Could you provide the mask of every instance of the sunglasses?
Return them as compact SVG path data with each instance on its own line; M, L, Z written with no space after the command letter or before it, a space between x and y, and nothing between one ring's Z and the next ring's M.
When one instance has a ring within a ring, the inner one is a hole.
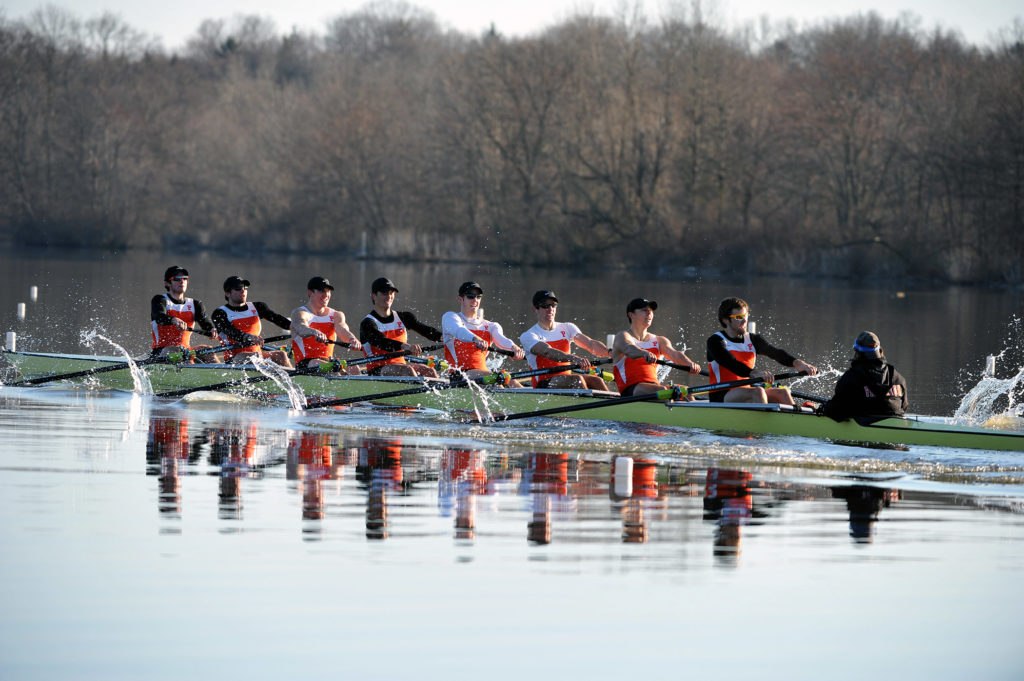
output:
M188 281L190 277L186 276L175 276L170 278L170 280L175 281Z
M730 314L729 319L737 320L738 321L742 321L747 319L749 315L748 313L743 313L745 314L741 314L731 315Z
M239 291L248 290L250 286L241 285L237 285L232 288L233 291Z
M469 293L471 294L465 294L463 297L470 300L481 299L482 299L483 295L484 294L473 294Z
M546 309L557 308L557 303L549 303L545 302L547 303L542 303L537 307L540 309Z

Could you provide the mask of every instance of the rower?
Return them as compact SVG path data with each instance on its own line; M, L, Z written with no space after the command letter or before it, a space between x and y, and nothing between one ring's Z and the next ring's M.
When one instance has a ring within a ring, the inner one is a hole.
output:
M500 324L484 319L480 308L484 290L476 282L466 281L459 287L458 295L459 310L446 312L442 319L442 326L446 358L450 366L463 372L469 378L476 378L492 373L487 367L485 361L489 347L492 343L498 348L509 351L514 358L520 360L526 358L523 349L505 336ZM509 385L513 387L522 387L519 382L513 380Z
M750 378L760 379L769 384L775 379L770 371L754 368L756 355L765 355L780 363L812 376L817 374L816 367L796 358L786 351L773 346L759 334L748 332L749 306L743 299L732 297L724 300L719 304L718 319L722 329L707 340L707 355L712 383L718 383ZM766 388L758 386L744 386L709 392L709 402L794 404L792 396L786 388Z
M237 275L231 275L224 281L223 287L226 303L212 312L211 319L221 341L226 344L244 346L224 351L225 360L235 363L242 363L254 356L262 356L286 368L291 368L291 363L286 352L282 350L263 350L264 340L260 335L262 328L261 319L265 319L286 330L291 326L290 320L282 315L273 311L263 302L247 302L250 281Z
M591 365L588 358L571 354L570 347L574 344L597 356L610 358L610 353L606 345L583 334L575 323L555 322L558 300L553 291L543 290L535 292L532 301L532 308L538 322L520 337L530 367L534 370L560 364L571 364L581 369L589 369ZM582 388L607 391L608 387L600 376L575 374L564 372L531 377L533 388Z
M173 265L165 270L164 277L165 294L156 294L151 301L152 355L166 356L170 353L192 350L191 335L197 324L207 335L211 335L214 329L213 325L206 315L202 302L185 296L189 281L189 271L178 265ZM211 353L207 356L211 362L220 363L219 357Z
M441 331L419 321L413 313L408 311L396 312L392 309L398 289L387 277L379 277L371 283L371 297L373 308L361 322L359 332L365 357L402 351L414 356L422 355L421 345L408 343L408 329L412 330L431 341L440 342L443 336ZM421 364L410 364L400 356L369 363L366 368L369 375L438 377L435 368Z
M295 309L291 313L290 327L294 357L297 369L315 367L332 360L335 343L340 339L348 344L350 349L358 351L362 349L362 345L346 324L344 313L328 306L334 288L327 278L316 276L310 279L307 284L308 303ZM359 373L358 367L351 367L348 373L354 374Z
M626 312L631 328L618 332L613 342L614 378L621 395L625 397L653 393L666 388L657 381L657 360L664 357L678 364L686 365L691 374L700 373L700 366L681 351L674 348L668 338L650 333L648 328L653 324L654 314L658 306L657 302L643 298L636 298L627 303Z
M903 416L908 406L907 386L904 377L887 361L878 337L873 332L864 331L855 338L853 346L854 353L849 368L836 383L834 396L819 408L822 413L838 421L857 416Z

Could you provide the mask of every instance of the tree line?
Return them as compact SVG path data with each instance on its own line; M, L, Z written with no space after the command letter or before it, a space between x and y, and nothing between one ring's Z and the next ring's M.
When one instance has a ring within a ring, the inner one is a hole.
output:
M830 21L813 28L726 33L692 11L649 24L641 17L576 16L531 37L469 36L442 29L430 13L404 4L373 4L330 21L323 35L281 34L259 16L204 22L182 53L170 53L111 14L84 21L50 6L17 23L0 18L0 228L14 244L117 248L212 248L248 253L314 250L392 258L501 261L528 264L639 266L662 271L749 271L845 277L921 277L945 282L1024 282L1024 26L1017 23L995 47L978 48L938 29L930 33L871 14Z

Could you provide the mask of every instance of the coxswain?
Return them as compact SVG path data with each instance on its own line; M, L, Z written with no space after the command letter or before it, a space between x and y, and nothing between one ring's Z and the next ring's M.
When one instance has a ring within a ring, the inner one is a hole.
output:
M347 343L350 349L357 351L362 350L362 345L346 324L344 312L330 308L329 304L334 288L326 277L316 276L310 279L307 284L308 303L292 311L290 327L295 364L297 369L311 368L332 361L335 343L340 341ZM358 373L358 367L351 367L350 373Z
M629 396L653 393L666 388L657 381L657 361L662 358L687 367L691 374L700 373L700 366L681 351L674 348L668 338L649 333L658 306L657 302L643 298L636 298L627 303L626 312L631 328L619 332L614 338L612 353L614 378L621 396Z
M592 354L601 357L611 357L606 345L583 334L575 323L555 321L559 301L552 290L540 290L533 295L532 308L538 322L521 336L520 340L531 369L535 370L557 365L571 364L575 367L585 370L590 369L592 363L585 357L571 354L571 346L575 344ZM582 388L607 391L608 387L600 376L569 373L564 370L560 373L546 374L532 377L533 388Z
M408 331L412 330L430 341L441 342L443 335L441 331L418 320L413 312L405 311L396 312L392 309L398 289L387 277L380 277L372 282L370 298L374 308L362 319L359 331L360 340L363 344L364 355L368 357L390 353L403 352L416 357L422 354L421 345L408 343ZM435 368L422 364L410 364L402 356L372 362L365 366L368 375L438 377Z
M155 295L151 302L152 355L164 356L173 352L186 352L192 349L191 336L197 325L207 335L213 337L214 326L206 315L202 302L185 296L189 281L189 271L177 264L166 269L164 276L165 293ZM205 356L204 361L216 363L220 361L218 357L212 353Z
M748 332L749 306L744 300L733 297L724 300L719 304L718 319L722 329L707 340L707 355L711 380L715 383L735 381L749 378L760 379L770 385L774 379L773 373L765 370L754 368L757 355L765 355L783 365L812 376L817 374L817 368L783 350L775 347L758 334ZM715 391L708 394L710 402L749 403L773 403L794 405L790 391L784 388L767 388L759 386L743 386Z
M893 365L888 363L877 335L869 331L865 331L858 335L853 344L854 353L849 368L836 383L834 396L820 407L820 411L838 421L858 416L903 416L908 408L908 394L906 381Z
M501 349L511 352L514 359L521 360L525 358L524 350L504 335L500 324L484 319L482 315L481 304L483 293L482 287L474 281L466 281L459 287L457 300L460 310L446 312L442 319L442 327L446 359L451 367L460 371L470 378L478 378L492 373L487 367L485 361L491 344ZM517 380L509 383L510 387L522 387Z
M244 346L223 351L225 360L237 363L246 362L251 356L261 356L287 368L291 368L291 363L286 352L282 350L267 350L263 348L264 340L260 335L262 330L261 320L265 319L285 330L290 330L291 323L288 318L272 310L263 302L248 302L248 296L250 281L237 275L231 275L224 282L223 287L226 303L212 312L211 319L220 339L225 345Z

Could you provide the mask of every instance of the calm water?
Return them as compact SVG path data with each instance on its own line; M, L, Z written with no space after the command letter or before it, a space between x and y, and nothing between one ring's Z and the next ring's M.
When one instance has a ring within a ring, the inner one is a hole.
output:
M857 678L878 670L901 679L1022 679L1024 664L1019 642L1024 616L1024 460L1019 455L959 450L854 448L792 438L736 439L706 433L557 420L468 427L434 414L399 414L362 409L309 413L235 400L168 401L129 393L1 387L0 409L0 678L366 678L676 678L709 673L761 678ZM822 367L841 368L852 332L874 328L911 382L916 411L949 416L979 379L985 355L1001 353L998 376L1014 376L1021 365L1012 337L1019 296L981 291L890 291L771 280L738 283L644 281L611 274L575 278L549 272L316 261L252 263L160 257L58 259L48 254L0 255L0 302L24 345L80 352L79 332L98 331L143 354L149 301L167 264L179 260L193 272L193 293L213 307L222 278L236 271L253 280L253 296L286 313L298 301L309 275L323 272L338 286L336 304L352 316L367 308L366 283L384 273L401 287L400 299L430 320L451 306L458 282L475 277L488 289L485 308L517 335L526 326L530 293L541 285L559 292L562 319L574 319L593 337L619 329L625 300L639 294L660 300L656 327L684 345L703 345L718 298L735 293L750 300L763 332ZM21 324L12 313L34 282L41 297ZM804 389L827 393L828 378Z

